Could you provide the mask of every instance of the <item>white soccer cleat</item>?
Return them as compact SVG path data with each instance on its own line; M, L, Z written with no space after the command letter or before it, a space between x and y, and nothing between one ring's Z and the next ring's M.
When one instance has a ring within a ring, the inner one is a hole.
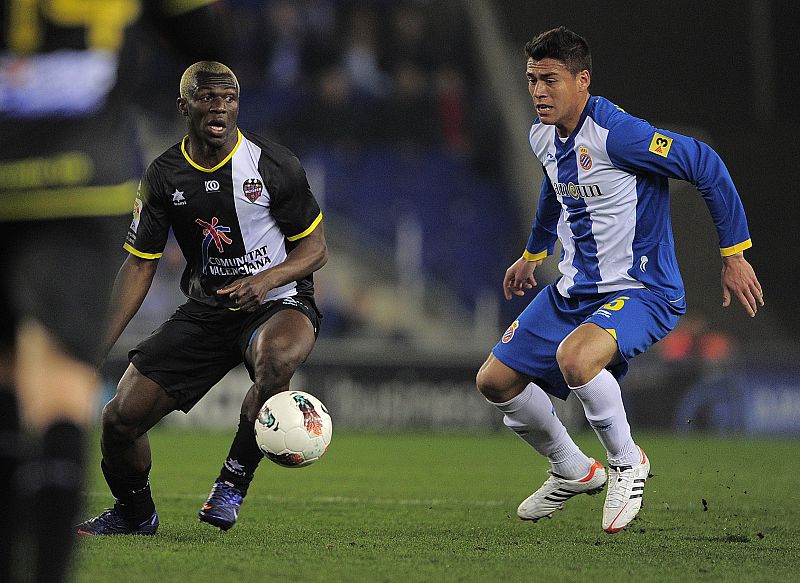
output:
M609 465L609 477L607 495L603 511L603 530L609 534L621 531L636 517L642 505L644 487L649 475L650 461L640 447L641 461L635 466L615 466Z
M588 473L583 479L571 480L552 474L539 489L521 503L517 510L518 517L523 520L537 521L552 514L556 511L562 509L566 501L579 494L586 494L593 495L599 493L603 488L606 481L606 473L604 467L597 460L591 459L592 464Z

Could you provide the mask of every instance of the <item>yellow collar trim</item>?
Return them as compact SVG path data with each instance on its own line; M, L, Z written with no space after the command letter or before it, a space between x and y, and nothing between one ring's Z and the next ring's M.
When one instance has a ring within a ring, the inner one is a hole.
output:
M185 146L188 135L183 138L181 144L181 150L185 158L190 165L203 172L210 173L216 171L227 163L233 156L241 143L243 137L241 132L237 127L237 141L231 152L220 162L212 168L207 168L198 164L191 159L187 151Z

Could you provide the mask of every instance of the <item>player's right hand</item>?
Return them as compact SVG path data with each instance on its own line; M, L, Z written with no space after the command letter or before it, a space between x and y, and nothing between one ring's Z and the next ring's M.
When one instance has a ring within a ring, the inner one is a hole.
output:
M534 288L537 284L533 274L535 268L542 263L543 260L529 261L521 257L506 270L503 282L503 292L506 300L511 300L513 296L525 296L525 291Z

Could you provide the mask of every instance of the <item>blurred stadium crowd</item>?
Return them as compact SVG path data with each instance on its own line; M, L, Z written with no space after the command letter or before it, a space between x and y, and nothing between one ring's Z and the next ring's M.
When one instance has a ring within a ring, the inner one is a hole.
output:
M307 0L226 0L220 16L234 22L229 64L237 73L242 87L239 126L273 138L292 149L302 161L330 224L328 238L336 253L354 260L335 262L317 276L320 304L326 315L322 335L338 337L368 333L403 339L419 334L432 319L421 304L446 303L440 311L465 310L465 319L472 322L474 312L499 285L505 260L519 231L510 194L502 178L502 141L496 112L489 95L483 92L468 22L462 2ZM129 81L151 144L144 158L151 159L182 136L181 121L174 112L176 82L186 63L168 60L169 49L152 30L136 30ZM143 308L141 328L157 323L177 300L176 272L183 268L179 252L175 249L162 260L161 275ZM347 265L370 266L363 279Z

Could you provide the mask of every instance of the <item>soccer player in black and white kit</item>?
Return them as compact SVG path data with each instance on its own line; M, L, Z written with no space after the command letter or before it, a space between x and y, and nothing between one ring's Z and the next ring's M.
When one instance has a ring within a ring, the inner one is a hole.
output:
M190 66L182 76L177 107L187 121L188 135L156 159L144 174L125 246L129 253L116 279L105 349L112 346L139 308L148 291L171 228L187 262L180 286L188 299L159 329L129 352L130 364L120 381L115 397L106 405L102 417L102 470L116 502L111 509L77 526L78 534L155 534L159 520L149 488L151 457L147 431L169 412L180 409L187 413L229 370L244 361L254 383L243 400L239 426L228 455L199 516L201 520L225 530L232 527L262 454L255 443L253 424L260 407L269 396L288 389L291 376L313 349L321 316L314 303L312 273L325 265L327 254L321 211L311 192L302 165L292 153L280 145L237 128L239 85L234 73L222 63L203 61Z

